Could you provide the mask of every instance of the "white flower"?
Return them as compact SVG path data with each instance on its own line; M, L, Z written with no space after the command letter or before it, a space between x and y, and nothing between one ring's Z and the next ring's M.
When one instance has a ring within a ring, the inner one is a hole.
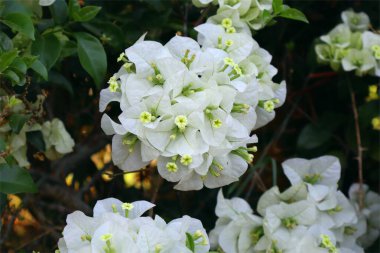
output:
M39 5L44 6L48 6L52 5L55 1L56 0L39 0Z
M359 76L362 76L374 69L376 65L375 59L372 57L371 53L367 50L359 50L353 49L348 52L347 56L343 58L342 63L343 69L346 71L350 71L355 70L355 74Z
M56 118L51 121L46 121L42 126L42 133L44 138L46 151L45 150L45 155L50 159L56 159L65 154L72 152L75 144L73 140L65 128L62 121Z
M200 221L187 216L172 221L167 224L162 218L157 215L154 220L149 217L139 217L146 211L154 206L154 205L146 201L138 201L130 203L125 203L113 198L109 198L97 202L94 209L94 217L87 217L81 212L77 211L67 216L67 224L63 232L63 237L59 240L58 245L60 252L66 252L70 253L79 252L97 252L101 253L106 252L161 253L177 252L190 253L205 253L209 251L210 246L207 234ZM191 250L189 245L194 245L194 250Z
M203 187L214 188L229 184L238 180L253 160L252 149L246 146L257 142L257 137L251 134L252 130L268 123L274 116L274 110L284 102L286 91L285 83L276 84L271 80L277 71L270 63L271 57L269 53L261 49L248 32L246 24L239 19L238 13L249 0L239 3L239 7L231 2L223 2L228 10L220 12L213 20L196 28L199 32L198 41L185 37L175 36L164 46L156 42L139 40L118 58L125 63L119 72L112 76L109 82L110 87L101 92L99 109L103 112L111 102L120 103L121 114L114 120L104 114L101 124L105 134L113 135L112 150L113 162L123 170L132 171L142 168L154 159L158 159L158 170L161 176L170 181L179 183L174 188L182 190L195 190ZM265 112L259 112L261 107Z
M357 13L352 10L347 10L342 12L341 17L344 23L349 26L352 31L357 31L361 32L367 30L369 26L370 22L368 15L363 12L361 12Z
M340 48L345 48L349 46L351 37L351 32L348 26L343 24L341 24L337 26L326 35L322 36L321 35L321 40L330 45L333 45Z
M285 174L290 181L292 185L297 184L302 182L306 183L311 196L314 200L318 202L322 200L327 196L329 192L331 187L336 188L340 175L341 170L340 165L338 158L331 156L324 156L309 160L305 159L297 158L287 160L281 164Z
M364 194L364 207L361 211L359 208L359 194L360 185L356 183L351 186L349 190L349 195L351 200L355 206L357 211L359 214L361 219L365 220L367 224L367 230L365 234L360 237L359 241L361 245L365 248L369 247L380 235L380 195L372 191L369 191L369 187L366 185L362 185L362 190Z

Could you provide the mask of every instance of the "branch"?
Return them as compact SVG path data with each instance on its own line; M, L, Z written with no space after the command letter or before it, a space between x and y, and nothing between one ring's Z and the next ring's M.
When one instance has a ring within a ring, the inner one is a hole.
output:
M355 129L356 136L357 150L357 156L356 158L358 162L358 169L359 189L359 205L360 211L364 206L364 199L363 178L363 162L362 155L363 149L361 141L361 136L359 122L359 115L357 110L357 106L355 96L355 94L352 89L350 82L348 82L348 85L352 104L352 108L354 117Z

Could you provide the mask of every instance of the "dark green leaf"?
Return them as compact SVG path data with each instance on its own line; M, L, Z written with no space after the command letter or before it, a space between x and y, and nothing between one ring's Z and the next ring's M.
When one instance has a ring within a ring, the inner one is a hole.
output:
M18 74L11 70L8 70L4 71L4 76L12 81L12 84L18 84L22 81L21 80Z
M186 247L192 251L193 252L195 252L195 245L194 240L191 234L187 233L186 234Z
M0 31L0 52L9 51L13 48L13 43L11 39L4 33Z
M289 19L301 21L306 23L310 23L309 22L305 16L302 12L296 9L292 8L286 8L288 9L283 9L279 14L279 16Z
M15 50L13 50L11 51L2 53L0 56L0 73L2 72L9 67L10 64L14 61L18 54L19 53Z
M79 12L81 7L80 6L78 1L76 0L69 0L69 15L73 20L74 14L75 16L77 12Z
M24 192L36 192L37 188L32 178L27 170L20 167L16 165L0 164L0 192L8 194L12 194Z
M70 82L61 74L59 72L51 71L49 73L48 79L48 84L56 85L69 92L72 97L74 93L74 92Z
M87 33L79 32L74 34L74 35L77 40L77 46L79 58L80 62L83 67L90 75L94 80L98 88L103 81L106 72L107 66L106 55L104 49L102 45L97 38Z
M33 42L32 47L32 53L39 56L39 60L40 60L42 64L44 64L47 70L48 70L55 64L59 57L61 52L62 47L60 42L58 38L53 34L48 34L46 35L37 37L36 41Z
M23 60L22 58L17 57L11 64L9 67L10 68L21 76L21 75L25 75L27 70L27 66Z
M2 137L0 137L0 152L2 152L6 150L6 146L5 139Z
M0 215L1 215L6 205L7 201L7 195L3 193L0 193Z
M42 133L41 131L30 131L32 132L27 132L26 134L28 142L34 146L38 151L45 151L46 148Z
M21 130L29 118L29 116L22 114L12 114L9 118L9 124L11 128L12 132L18 134Z
M274 13L277 14L281 12L283 5L283 0L273 0L272 6L273 8Z
M34 40L34 32L35 32L32 20L31 20L30 16L27 15L22 13L11 13L4 16L4 17L1 21L12 29L25 35L29 38L33 40Z
M87 6L82 8L78 11L73 13L73 19L76 21L82 22L86 22L92 20L98 13L101 9L101 7L93 6Z
M330 139L331 135L330 131L329 131L323 127L319 127L315 125L311 124L310 124L303 128L298 138L297 144L298 148L306 150L308 150L316 148L322 145L328 141Z
M58 24L62 24L67 20L68 16L68 7L65 1L66 0L56 0L53 4L49 6L51 13L55 23Z
M49 79L48 78L48 73L46 67L38 60L36 60L36 62L35 60L31 66L31 70L32 69L38 74L45 80Z

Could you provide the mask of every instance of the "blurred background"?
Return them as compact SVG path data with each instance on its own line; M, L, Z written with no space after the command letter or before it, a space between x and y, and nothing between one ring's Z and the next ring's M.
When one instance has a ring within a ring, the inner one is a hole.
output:
M193 28L215 13L216 8L212 7L202 11L192 5L190 0L108 0L101 1L77 0L81 6L93 5L102 7L96 17L86 22L68 22L64 12L51 12L44 10L36 29L43 32L47 26L58 26L73 32L86 32L98 38L105 50L108 64L106 77L97 84L85 71L78 58L78 53L70 43L63 48L61 54L49 71L49 80L45 80L31 75L31 85L16 88L19 93L26 92L31 101L39 94L46 94L46 111L49 118L57 117L61 119L76 143L74 152L52 162L46 159L34 144L29 142L28 157L31 164L29 170L38 187L38 193L30 193L2 195L1 240L0 252L53 252L65 223L66 215L78 209L89 215L96 200L111 196L128 202L143 199L157 203L154 212L169 220L186 214L201 220L207 230L213 228L216 218L214 212L217 190L204 189L200 191L183 192L173 191L173 184L161 180L153 163L142 172L125 174L112 164L110 143L111 139L103 133L100 127L101 115L98 111L99 90L108 86L106 80L121 67L116 61L120 53L135 42L145 31L148 39L165 43L177 33L195 38L196 34ZM312 158L328 154L339 157L342 167L341 189L346 195L350 184L358 181L355 131L351 100L347 84L349 79L356 95L362 139L364 180L374 192L380 192L380 128L372 125L372 119L380 114L380 102L378 94L369 94L370 85L380 85L379 79L374 77L349 77L317 64L314 46L319 36L327 33L340 22L340 13L347 9L366 12L369 16L374 29L380 29L380 2L376 0L326 0L322 1L306 0L300 1L286 0L285 3L302 11L307 17L310 24L281 19L274 25L257 32L253 36L261 46L273 55L272 65L279 69L275 82L286 79L288 92L285 104L277 110L276 119L255 133L259 137L258 150L253 163L239 182L223 187L226 197L238 196L246 198L254 208L262 192L276 184L282 189L290 185L282 173L281 162L292 157ZM110 115L119 113L119 108L111 104L107 110ZM367 252L380 253L380 243L378 242ZM45 50L55 50L51 47Z

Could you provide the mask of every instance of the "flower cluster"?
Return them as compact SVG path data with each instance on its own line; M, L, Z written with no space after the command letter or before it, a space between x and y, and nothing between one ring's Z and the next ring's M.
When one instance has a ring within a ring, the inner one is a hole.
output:
M29 167L29 162L27 158L27 133L39 131L42 133L42 137L44 144L44 148L43 152L48 159L53 160L60 158L63 155L73 151L74 142L61 121L56 118L51 121L46 121L41 124L35 121L36 114L41 114L41 105L44 98L43 96L39 96L36 102L28 104L28 109L23 101L15 96L2 95L0 98L0 110L2 114L0 121L0 140L1 152L6 156L12 156L19 166L24 167ZM5 160L1 156L0 163L5 163Z
M216 21L221 20L226 17L230 17L232 20L237 21L236 24L239 28L258 30L264 28L268 21L269 16L273 13L273 0L193 0L193 4L198 7L204 7L211 3L211 4L215 5L219 5L217 15L213 16L209 21Z
M145 201L138 201L130 203L125 203L113 198L108 198L97 202L93 211L95 217L89 217L79 211L77 211L67 216L67 224L63 232L63 237L58 241L59 253L74 253L78 252L93 253L114 253L118 252L139 253L172 253L176 252L191 253L207 253L210 247L207 235L200 221L187 216L166 223L160 216L156 215L154 219L147 217L139 217L145 212L155 205Z
M356 13L351 10L346 10L341 15L343 23L338 25L327 34L320 37L321 42L323 43L317 44L315 48L319 62L325 64L329 64L331 68L337 71L343 68L344 71L354 71L357 76L370 75L380 76L380 35L368 30L370 26L370 21L368 16L364 13Z
M278 72L271 64L271 55L259 46L247 30L242 28L236 20L227 17L215 23L206 23L195 28L198 33L198 41L186 37L176 36L165 45L152 41L146 41L142 38L120 55L118 61L123 62L121 70L110 78L108 88L101 91L100 104L100 111L104 111L110 102L115 101L120 104L121 113L118 117L119 124L105 114L102 119L102 128L106 134L114 135L112 142L112 152L113 162L123 170L132 171L140 169L154 159L158 159L158 171L166 180L179 183L174 188L181 190L199 190L204 186L214 188L229 184L237 180L247 170L247 164L252 161L256 147L246 147L250 144L257 142L256 136L251 136L251 131L265 125L275 117L274 109L282 105L286 94L285 82L278 84L273 82L272 77Z
M219 192L216 213L218 217L215 229L210 232L210 242L212 247L218 247L227 253L262 252L302 253L306 252L345 253L356 253L363 252L363 247L369 246L379 234L379 196L372 192L367 192L366 203L366 209L361 211L362 214L358 215L359 211L354 206L337 187L337 183L340 177L340 164L337 158L330 156L325 156L310 160L296 158L285 161L282 165L285 173L292 185L284 192L280 192L277 186L273 187L263 194L258 203L257 210L259 215L255 215L247 202L239 198L225 199L221 191ZM350 191L351 200L355 201L357 186L353 186Z
M372 245L380 235L380 195L372 191L370 191L368 186L364 184L362 187L362 190L364 194L364 206L360 209L359 203L359 199L360 185L356 183L350 187L349 191L349 195L350 199L356 210L358 214L359 220L365 221L366 225L366 230L365 234L358 238L359 244L366 248Z

